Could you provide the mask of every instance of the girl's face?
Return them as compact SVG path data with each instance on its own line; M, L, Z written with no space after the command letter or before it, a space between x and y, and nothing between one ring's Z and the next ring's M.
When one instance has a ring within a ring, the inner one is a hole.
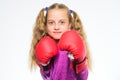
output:
M69 23L68 15L67 14L67 10L65 9L52 9L48 11L47 22L46 26L48 34L52 37L57 40L60 39L62 34L70 29L71 23Z

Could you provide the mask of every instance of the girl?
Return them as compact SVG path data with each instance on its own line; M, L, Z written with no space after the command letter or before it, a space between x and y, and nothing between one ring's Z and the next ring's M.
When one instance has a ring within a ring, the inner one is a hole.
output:
M87 80L88 76L88 69L92 68L91 67L91 63L90 54L88 47L87 41L86 40L86 36L84 32L82 24L79 18L79 17L75 11L71 10L66 6L64 4L60 4L56 3L48 7L41 9L41 10L37 17L35 26L33 32L33 37L31 45L30 54L30 64L31 70L34 66L35 67L38 65L40 68L40 72L43 78L43 80Z

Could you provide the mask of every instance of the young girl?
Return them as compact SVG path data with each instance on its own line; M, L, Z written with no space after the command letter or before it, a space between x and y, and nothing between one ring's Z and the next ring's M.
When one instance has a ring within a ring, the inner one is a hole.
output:
M33 32L33 37L31 45L30 54L30 65L31 69L34 67L39 66L40 68L40 72L43 78L43 80L87 80L88 76L88 69L92 68L91 67L90 53L88 47L88 46L82 24L79 17L75 11L71 10L66 6L64 4L60 4L56 3L48 7L41 9L41 10L37 17L35 26Z

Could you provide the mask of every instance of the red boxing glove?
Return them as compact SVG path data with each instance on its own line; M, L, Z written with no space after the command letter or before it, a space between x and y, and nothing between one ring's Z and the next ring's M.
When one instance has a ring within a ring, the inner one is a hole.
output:
M66 31L61 37L60 41L59 41L58 45L61 50L66 50L70 52L71 52L72 56L73 55L75 63L77 64L81 63L79 64L83 63L84 62L86 65L86 52L85 45L82 39L78 33L76 31L72 30L70 31ZM77 72L80 71L80 65L78 70L76 67ZM81 67L81 68L84 67L84 64L82 64Z
M48 36L46 36L40 40L36 46L36 50L35 48L36 53L36 57L38 62L43 64L47 64L50 60L50 59L56 55L57 55L58 51L58 48L55 41L50 37Z

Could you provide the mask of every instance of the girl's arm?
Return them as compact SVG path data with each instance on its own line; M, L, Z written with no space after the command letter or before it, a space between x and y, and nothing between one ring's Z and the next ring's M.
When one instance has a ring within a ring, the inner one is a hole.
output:
M40 66L40 72L43 79L44 80L49 80L50 76L50 64L46 65L48 66Z
M77 80L87 80L88 76L88 71L87 62L87 58L85 58L82 62L78 63L75 63L75 69L77 76Z
M80 71L77 75L77 80L87 80L88 78L88 68L83 69L81 72Z

